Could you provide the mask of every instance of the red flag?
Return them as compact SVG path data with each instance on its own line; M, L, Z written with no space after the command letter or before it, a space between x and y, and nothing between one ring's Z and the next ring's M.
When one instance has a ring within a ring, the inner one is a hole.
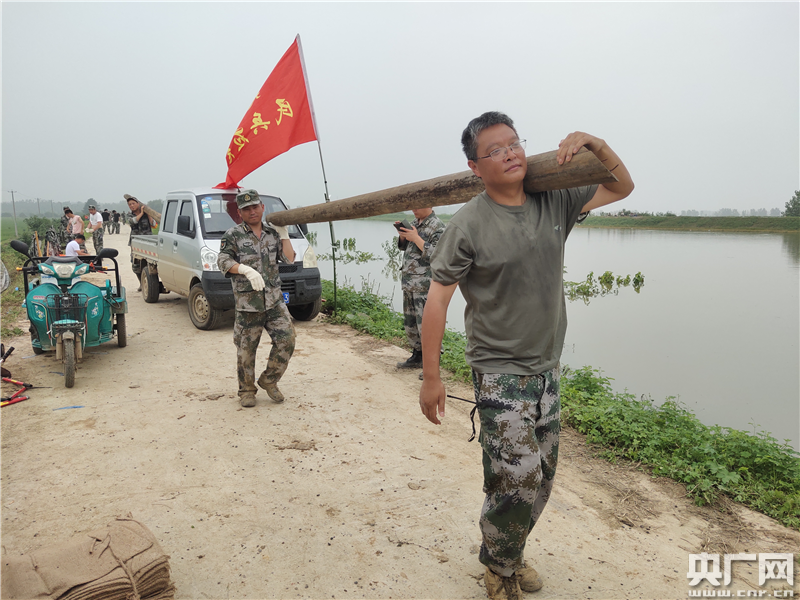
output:
M268 161L297 145L317 139L313 113L305 73L299 35L274 68L240 123L227 150L226 159L228 166L226 181L214 187L221 189L236 188L241 179Z

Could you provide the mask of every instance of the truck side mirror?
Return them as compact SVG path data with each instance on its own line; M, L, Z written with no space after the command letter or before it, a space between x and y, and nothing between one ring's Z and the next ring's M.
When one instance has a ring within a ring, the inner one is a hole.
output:
M188 237L194 239L196 234L194 229L191 226L191 220L190 216L186 215L178 216L177 227L177 233Z
M298 227L304 235L307 235L308 233L308 229L307 224L297 224Z

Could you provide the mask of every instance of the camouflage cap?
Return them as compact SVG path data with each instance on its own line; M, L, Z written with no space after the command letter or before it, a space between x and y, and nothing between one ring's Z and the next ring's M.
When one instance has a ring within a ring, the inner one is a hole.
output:
M96 206L94 205L89 205L88 208L90 210L96 210Z
M247 189L249 190L244 190L237 194L236 198L237 206L240 210L241 209L248 206L259 204L261 203L260 197L257 191L253 189Z

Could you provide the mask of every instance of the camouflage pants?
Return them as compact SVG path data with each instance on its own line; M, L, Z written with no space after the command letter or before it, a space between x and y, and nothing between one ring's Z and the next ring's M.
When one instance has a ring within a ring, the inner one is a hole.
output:
M264 329L266 329L272 341L272 346L264 374L268 382L277 383L285 372L295 348L295 331L286 304L280 303L265 312L252 312L236 311L234 327L234 343L237 349L238 395L257 392L255 381L255 368L256 352Z
M423 293L416 293L403 291L403 302L404 326L407 337L412 350L421 351L421 327L424 307L427 299L427 292Z
M112 227L111 225L112 233L113 234L119 234L120 232L120 223L118 222L112 222Z
M96 256L103 248L104 231L102 227L95 230L92 234L92 239L94 247L94 252Z
M556 470L560 424L560 366L535 376L522 376L503 374L480 374L473 372L473 382L481 425L480 441L483 452L484 482L485 500L481 511L480 524L483 539L478 560L503 576L509 576L522 566L527 538L543 511L551 493Z

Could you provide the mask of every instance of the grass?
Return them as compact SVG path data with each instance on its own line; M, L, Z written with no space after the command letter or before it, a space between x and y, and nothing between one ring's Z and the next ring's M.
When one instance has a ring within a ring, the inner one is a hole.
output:
M25 312L21 305L24 299L22 274L17 272L16 268L22 266L26 259L20 254L10 248L10 240L15 239L14 232L14 224L12 219L3 219L0 231L0 257L8 272L10 280L8 289L2 293L2 303L0 303L0 338L4 343L11 337L18 336L24 333L16 324L19 320L25 316ZM21 238L27 227L18 220L18 228ZM19 287L19 291L14 290Z
M800 231L800 218L796 217L697 217L675 216L649 216L625 217L597 216L591 215L579 225L581 227L604 228L651 229L696 231L751 232L791 233ZM409 213L392 213L363 219L386 222L393 222L409 217ZM453 217L449 214L437 214L445 224Z
M587 436L587 441L602 449L600 455L610 461L629 460L644 466L654 475L668 477L684 484L688 493L697 504L713 503L721 494L777 520L786 526L800 531L800 455L787 443L780 443L765 432L749 432L702 424L695 415L670 398L657 408L650 399L638 399L627 393L618 394L611 390L610 380L588 366L575 371L565 368L561 381L562 421ZM337 306L333 307L333 283L323 279L324 312L331 322L349 325L357 330L407 348L402 315L393 311L389 300L376 294L369 282L363 281L360 292L349 285L339 286L337 293ZM464 358L466 339L463 334L446 329L441 366L451 372L454 379L471 385L471 371Z
M596 216L591 215L581 223L580 227L676 230L697 231L763 232L783 233L800 231L800 218L796 217L698 217L676 216L648 216L628 217Z

